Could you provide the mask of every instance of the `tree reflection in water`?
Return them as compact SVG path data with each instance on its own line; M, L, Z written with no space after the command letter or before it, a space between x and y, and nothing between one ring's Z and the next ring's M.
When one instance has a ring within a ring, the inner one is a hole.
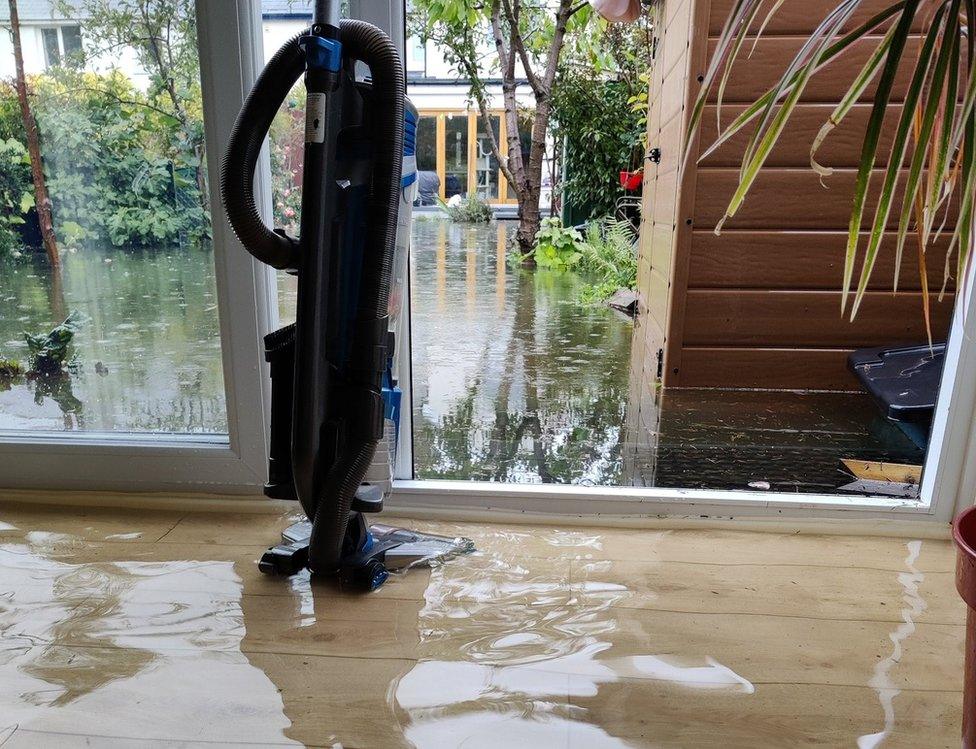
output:
M509 227L503 222L477 227L449 224L442 221L419 221L414 230L412 295L412 333L414 373L415 469L419 478L559 483L617 484L620 480L623 428L628 390L628 372L632 326L630 321L605 307L583 307L576 303L582 281L573 273L515 270L504 263L504 246Z

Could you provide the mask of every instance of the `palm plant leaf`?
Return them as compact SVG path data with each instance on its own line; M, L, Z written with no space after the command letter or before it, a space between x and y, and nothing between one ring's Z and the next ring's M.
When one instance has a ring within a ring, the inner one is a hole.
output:
M938 217L958 216L953 226L944 277L962 279L969 267L976 216L976 45L971 31L976 27L976 0L897 0L851 31L841 34L844 25L868 0L841 0L805 41L776 84L739 114L699 156L704 159L749 125L752 129L741 162L739 181L717 230L740 208L769 154L783 133L810 78L864 39L872 44L871 52L811 145L811 166L823 179L832 171L816 161L816 152L876 80L871 110L865 129L853 193L845 254L841 303L842 313L851 303L851 319L857 314L869 285L893 210L897 210L898 226L894 247L895 291L907 234L913 227L918 239L919 272L923 283L922 304L927 326L930 322L925 247L939 236ZM686 160L694 145L692 139L713 86L719 81L719 106L733 66L764 0L736 0L717 46L688 121ZM880 144L898 73L911 65L902 111L894 129L890 156L878 189L856 287L852 290L862 235L861 230ZM905 52L919 25L922 29L917 59L908 63ZM754 39L758 38L783 0L768 0L772 5ZM903 180L903 192L895 209L895 194ZM886 25L880 38L870 37Z
M856 296L851 312L852 318L856 315L875 264L879 247L886 228L899 177L908 147L913 124L916 120L916 108L929 73L929 63L943 30L942 23L945 18L945 7L939 9L938 17L926 36L906 95L891 151L866 249ZM938 100L930 95L926 108L925 117L921 124L921 132L913 158L905 191L906 207L909 212L914 201L922 166L926 140L932 129L934 112L928 112ZM949 48L943 45L932 82L932 86L941 88L948 63ZM849 237L848 250L858 242L860 226L852 228L854 238ZM903 232L900 226L896 267L900 264ZM958 0L953 1L958 7Z
M817 63L816 73L838 57L860 38L870 33L901 10L906 0L900 0L891 6L879 12L867 21L843 36L824 50ZM775 87L766 91L762 96L749 106L717 137L716 141L705 149L699 159L703 160L726 142L756 117L767 105L769 101L775 101L774 94L779 89ZM707 101L710 83L706 75L703 82L689 121L686 140L686 152L690 149L692 141L691 136L699 126L701 114ZM789 91L797 78L797 72L781 92Z

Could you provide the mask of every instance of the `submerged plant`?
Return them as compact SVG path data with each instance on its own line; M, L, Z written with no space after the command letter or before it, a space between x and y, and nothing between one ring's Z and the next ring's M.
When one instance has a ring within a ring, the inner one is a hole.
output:
M583 239L578 230L572 227L564 228L558 218L551 217L543 220L542 227L536 235L536 244L531 254L537 266L557 270L564 270L576 266L583 254L584 244Z
M834 128L841 123L871 83L877 79L871 114L865 131L853 199L845 258L841 309L854 318L862 302L881 248L885 228L892 216L898 219L893 287L897 291L899 270L909 232L916 234L925 318L929 325L929 300L925 251L943 230L952 232L943 277L943 292L953 273L959 286L967 274L974 238L974 196L976 192L976 51L972 31L976 26L976 0L901 0L891 2L857 27L842 33L850 20L869 0L842 0L806 39L776 84L720 131L717 141L702 152L702 160L748 125L753 129L742 159L739 183L717 228L736 214L785 128L812 76L860 41L875 46L816 138L811 149L811 167L824 178L832 171L816 162L817 151ZM700 122L708 95L716 87L719 112L725 85L748 36L756 39L783 2L775 0L754 32L764 0L736 0L722 31L689 120L688 146ZM889 116L898 120L882 183L877 190L877 206L865 241L859 236L868 203L870 177L876 162L883 125ZM901 115L889 109L894 81L901 65L913 68ZM913 62L906 54L908 37L921 25L922 43ZM955 199L960 203L957 225L945 228L948 212ZM860 258L860 273L855 286L853 274Z
M28 351L30 359L30 369L33 374L50 375L62 373L71 365L69 360L70 344L82 321L81 315L76 310L69 314L67 318L60 324L47 333L33 334L24 331L23 336L28 346Z
M454 223L487 223L492 219L493 213L489 204L481 199L478 195L474 194L467 197L453 196L447 203L438 197L438 205Z
M10 380L20 377L23 373L22 367L18 361L10 359L0 358L0 380Z

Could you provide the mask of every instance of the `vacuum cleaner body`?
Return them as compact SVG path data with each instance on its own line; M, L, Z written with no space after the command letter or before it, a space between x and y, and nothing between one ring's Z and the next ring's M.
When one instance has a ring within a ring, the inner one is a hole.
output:
M286 42L259 77L238 118L223 165L220 185L228 218L247 250L263 262L298 275L296 322L265 337L272 378L272 412L268 496L298 499L309 520L286 531L281 543L264 555L262 571L291 574L306 566L316 573L335 574L371 590L384 582L388 569L440 558L468 546L460 541L386 527L370 530L365 515L380 511L390 482L365 483L381 440L386 446L380 457L388 463L395 457L395 430L388 425L398 422L399 392L392 372L395 341L392 328L402 308L407 260L417 113L405 101L403 69L395 48L382 31L361 21L338 21L332 3L317 2L313 27ZM263 225L254 203L253 174L261 144L284 97L303 74L307 96L300 236L297 240ZM368 80L356 80L357 63L365 63L370 73Z

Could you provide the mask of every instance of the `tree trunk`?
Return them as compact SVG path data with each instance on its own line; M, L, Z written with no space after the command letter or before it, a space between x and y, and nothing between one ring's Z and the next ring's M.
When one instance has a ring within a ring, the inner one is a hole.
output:
M60 266L60 257L53 225L51 204L43 171L37 124L30 106L24 68L17 0L9 0L11 31L14 52L16 75L15 82L31 165L35 202L43 244L52 268L58 270Z

